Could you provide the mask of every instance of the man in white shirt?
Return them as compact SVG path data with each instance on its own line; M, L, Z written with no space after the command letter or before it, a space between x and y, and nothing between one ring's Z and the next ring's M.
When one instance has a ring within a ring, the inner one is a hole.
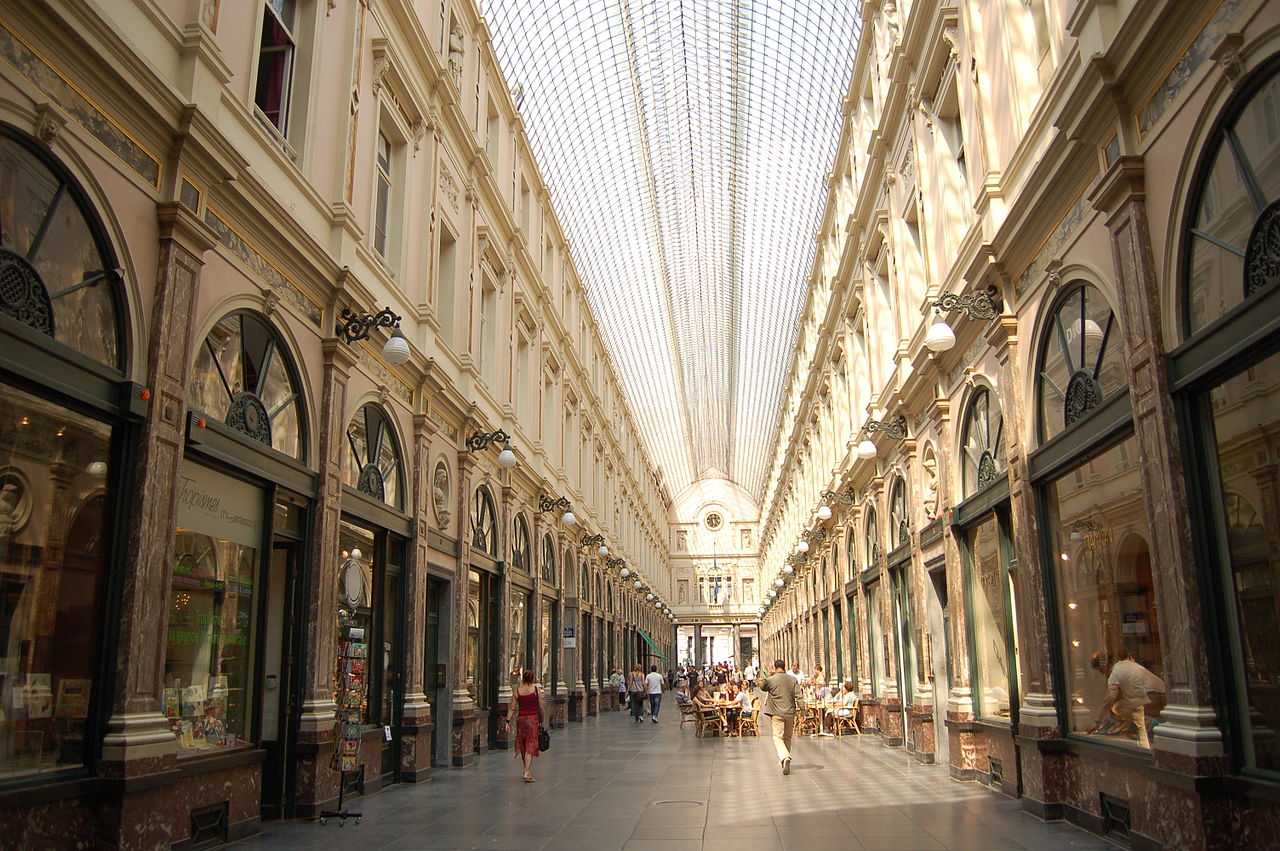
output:
M1147 727L1148 710L1151 715L1158 715L1166 704L1166 686L1163 680L1137 662L1125 651L1121 650L1114 661L1101 652L1095 653L1091 659L1091 666L1107 677L1107 691L1095 723L1085 732L1093 732L1100 728L1111 712L1123 722L1130 722L1135 726L1139 745L1144 748L1150 749Z
M658 715L661 703L662 693L666 685L664 677L658 673L658 667L654 664L646 678L646 683L650 707L650 712L653 723L658 723Z

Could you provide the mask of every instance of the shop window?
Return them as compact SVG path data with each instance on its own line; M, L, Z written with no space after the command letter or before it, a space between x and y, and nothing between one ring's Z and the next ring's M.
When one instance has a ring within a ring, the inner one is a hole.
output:
M257 648L258 595L265 500L261 489L190 462L184 464L178 484L178 507L165 658L163 705L182 755L191 755L248 744L256 695L255 661Z
M381 407L372 403L363 405L347 428L348 447L344 467L344 483L381 502L403 511L402 466L400 449L389 419Z
M499 557L496 513L493 499L486 487L480 487L474 492L471 516L472 547L495 558Z
M554 541L551 535L545 535L544 541L541 570L542 581L553 589L556 585L556 565L557 559Z
M986 387L979 387L971 398L962 429L962 479L963 492L966 497L976 493L997 481L1005 470L1003 419L999 398Z
M1057 303L1043 333L1037 371L1037 391L1041 441L1047 441L1075 423L1115 393L1125 388L1126 380L1120 344L1120 330L1115 316L1106 300L1097 288L1083 281L1067 288Z
M974 689L978 713L982 717L1004 721L1011 720L1018 680L1016 642L1016 598L1014 576L1008 569L1007 546L1002 542L1000 524L995 515L991 515L965 534L971 612L972 650L975 664Z
M512 564L518 570L527 574L531 572L531 551L530 536L528 524L523 514L517 515L514 525L512 549Z
M588 567L585 562L581 565L579 579L579 592L582 602L590 602L591 596L590 592L591 585Z
M51 402L9 387L0 388L0 655L0 778L14 778L79 766L89 758L87 730L98 664L109 537L107 471L112 429Z
M1273 731L1280 728L1280 643L1276 639L1276 624L1280 617L1280 564L1275 554L1280 551L1280 522L1264 508L1280 504L1273 435L1280 429L1280 355L1272 355L1254 368L1237 374L1211 390L1213 447L1216 451L1218 519L1217 527L1222 566L1220 572L1228 601L1235 675L1240 684L1241 705L1237 713L1243 729L1242 760L1246 766L1272 773L1280 772L1280 742Z
M121 274L90 202L74 180L29 141L4 125L0 126L0 277L4 282L4 297L0 301L0 313L41 333L114 370L122 367L120 294Z
M1183 320L1186 334L1194 334L1280 279L1280 243L1276 235L1280 226L1280 173L1272 166L1280 150L1280 127L1276 107L1280 99L1280 75L1267 80L1216 132L1206 154L1195 192L1187 249Z
M885 696L886 661L887 651L884 639L883 626L879 609L879 582L866 587L867 622L868 628L868 651L871 663L872 694L877 697Z
M304 451L302 409L298 379L285 345L275 330L263 317L247 312L235 312L219 321L200 346L194 366L189 399L190 407L224 423L235 431L293 458L302 459Z
M1149 729L1157 722L1164 704L1163 661L1149 547L1150 534L1138 467L1120 468L1120 446L1113 446L1078 466L1084 468L1084 485L1068 472L1050 482L1045 490L1061 640L1060 654L1067 695L1067 730L1101 741L1149 748ZM1137 451L1133 436L1125 439L1130 455Z
M555 602L550 599L543 599L541 607L539 623L539 641L541 649L541 656L539 670L539 681L549 687L554 695L555 672L553 668L554 642L556 637L553 630Z
M509 653L508 667L512 687L519 683L522 672L528 663L527 654L527 641L529 625L529 593L513 587L511 594L509 629Z
M490 658L489 616L488 609L492 584L489 575L473 569L468 572L468 591L466 611L467 644L466 667L466 687L473 701L478 707L487 708L490 704L490 678L488 668Z

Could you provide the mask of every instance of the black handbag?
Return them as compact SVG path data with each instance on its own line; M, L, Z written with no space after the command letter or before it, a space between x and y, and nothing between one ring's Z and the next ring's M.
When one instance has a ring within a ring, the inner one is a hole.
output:
M538 743L539 751L545 751L549 750L551 741L549 732L546 727L540 726L538 736Z

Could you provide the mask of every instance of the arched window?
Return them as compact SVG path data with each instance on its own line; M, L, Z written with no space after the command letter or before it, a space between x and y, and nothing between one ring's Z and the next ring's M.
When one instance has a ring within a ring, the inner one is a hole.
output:
M1229 111L1212 138L1202 159L1191 201L1185 252L1186 269L1183 296L1184 335L1194 334L1280 279L1280 175L1274 167L1274 156L1280 144L1280 124L1277 120L1277 106L1280 102L1280 75L1273 75L1236 109Z
M893 538L892 544L894 548L909 543L912 530L907 504L907 484L904 477L898 477L895 481L891 492L890 511L891 534Z
M583 602L589 602L591 594L591 586L588 565L584 560L580 570L579 593Z
M346 484L399 510L403 510L402 463L399 445L387 415L380 406L371 403L363 405L347 428L348 450L344 467L344 479Z
M1003 419L999 398L986 387L979 387L971 398L962 429L962 481L963 493L967 497L995 482L1005 469Z
M1072 425L1125 385L1118 322L1109 304L1096 287L1082 281L1066 287L1056 304L1042 333L1037 372L1037 394L1041 441L1047 441Z
M495 558L499 557L496 513L493 498L486 487L477 487L474 495L471 516L472 547L481 551Z
M524 515L520 514L515 519L513 532L512 559L513 566L522 572L529 573L530 567L531 549L529 527Z
M303 421L299 382L286 346L268 320L256 314L243 311L227 315L214 327L200 346L193 371L189 404L191 408L223 422L229 427L286 455L299 459L304 458Z
M549 584L554 587L556 583L556 550L554 541L551 535L545 535L542 557L541 574L543 582Z
M87 195L65 169L23 133L0 124L0 283L3 288L0 312L104 365L123 372L124 364L121 272L99 219Z
M880 558L880 545L876 513L874 508L869 503L865 510L864 530L865 550L865 560L864 569L873 566Z
M845 553L847 564L847 579L851 580L856 576L858 571L857 558L857 551L854 526L850 525L845 531L844 537Z

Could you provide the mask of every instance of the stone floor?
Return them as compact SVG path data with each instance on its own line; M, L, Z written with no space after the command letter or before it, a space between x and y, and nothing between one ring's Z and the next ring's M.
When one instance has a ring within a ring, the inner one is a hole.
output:
M944 768L914 764L901 749L887 749L870 737L797 739L791 776L782 776L770 738L696 739L691 724L681 730L673 707L662 713L665 723L636 725L623 713L609 713L553 732L553 748L534 761L535 784L521 782L520 764L510 752L491 752L467 770L436 770L432 783L393 786L351 805L365 814L362 823L269 822L260 836L237 843L233 849L433 849L456 848L537 849L754 851L758 849L1011 849L1114 849L1109 843L1065 823L1045 824L1020 811L1018 802L976 786L952 782Z

